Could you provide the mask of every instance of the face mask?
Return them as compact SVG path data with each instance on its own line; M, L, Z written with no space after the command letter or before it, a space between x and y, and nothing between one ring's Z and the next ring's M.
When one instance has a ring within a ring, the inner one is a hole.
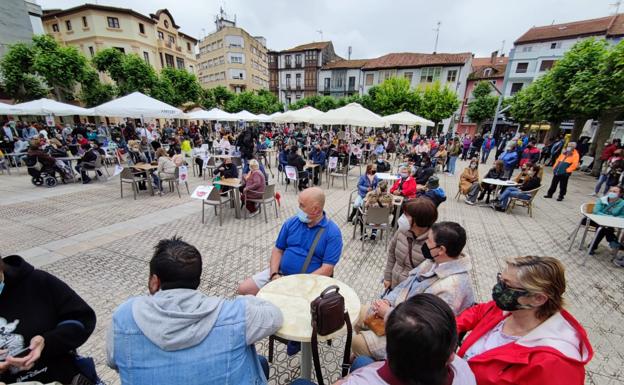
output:
M401 178L405 179L408 178L409 174L407 173L402 173L400 174Z
M409 220L406 216L407 215L401 215L399 219L398 220L398 228L403 231L407 231L411 228L411 224Z
M533 176L534 174L534 172L532 171L528 171L527 174L529 176Z
M421 246L421 251L424 258L430 260L434 260L435 257L431 254L431 250L435 249L440 247L441 246L432 247L434 248L429 248L426 242Z
M477 167L477 165L475 164L470 164L470 168L472 169L476 169Z
M0 294L1 294L5 286L4 277L3 275L3 280L4 281L0 282Z
M425 162L421 162L420 164L423 168L426 164Z
M496 304L501 310L508 311L512 311L522 309L527 309L532 307L527 305L522 305L518 302L518 298L529 294L526 290L522 290L510 288L501 280L499 275L498 281L495 285L492 290L492 297Z
M614 199L618 198L618 193L613 192L609 192L607 195L608 199Z
M567 147L566 150L568 152L572 152L573 150L573 148L571 147Z
M303 223L307 223L306 224L310 222L310 220L308 216L304 211L299 208L296 215L297 215L298 219Z

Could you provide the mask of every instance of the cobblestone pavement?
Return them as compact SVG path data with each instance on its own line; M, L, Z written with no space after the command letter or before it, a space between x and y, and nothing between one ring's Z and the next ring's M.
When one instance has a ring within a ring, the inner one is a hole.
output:
M0 254L5 255L16 253L67 282L96 310L98 318L96 330L81 350L81 354L94 356L100 374L108 384L119 384L118 375L104 365L105 332L115 308L129 296L147 293L148 260L158 239L178 234L198 248L204 257L204 269L201 290L210 295L233 296L238 282L266 266L270 251L283 220L294 214L296 209L296 196L292 189L285 193L282 184L276 186L282 196L279 219L269 213L269 223L265 223L261 215L245 220L234 219L233 210L225 209L223 227L218 226L218 218L207 210L207 224L201 225L201 204L187 195L167 194L161 197L141 193L135 202L130 193L120 199L118 179L84 185L65 185L50 189L33 187L27 175L0 175ZM477 299L488 300L497 273L504 265L505 257L531 254L556 256L566 264L568 287L566 296L568 307L586 328L596 353L588 368L587 384L624 384L624 310L621 305L624 299L623 271L613 267L609 250L603 244L584 267L580 263L583 253L575 247L569 253L567 237L579 222L579 204L590 200L586 194L591 191L595 179L577 173L571 178L568 195L563 202L543 199L541 193L537 198L533 218L529 218L525 209L517 208L512 216L484 207L472 207L453 199L457 191L458 177L438 174L449 199L440 206L440 220L456 221L468 230L467 252L472 256L473 266L472 276ZM362 252L360 240L352 240L352 226L346 223L347 207L350 190L343 190L339 180L333 188L324 187L327 198L326 213L343 229L344 251L335 276L353 287L364 304L379 295L382 287L380 281L385 259L385 242L367 242ZM271 384L286 384L299 375L299 356L287 357L284 346L278 343L276 357L271 367ZM333 380L338 376L343 341L336 341L332 347L321 347L326 378ZM359 170L351 171L349 186L354 189ZM198 178L190 177L191 190L203 182ZM267 340L257 345L259 352L266 354ZM544 179L550 183L551 174L548 170ZM459 162L458 169L462 170L466 162ZM481 165L481 174L486 173L486 167Z

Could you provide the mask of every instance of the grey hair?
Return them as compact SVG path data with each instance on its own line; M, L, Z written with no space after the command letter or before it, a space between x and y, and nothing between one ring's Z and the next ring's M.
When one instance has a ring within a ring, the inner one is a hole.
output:
M256 159L252 159L248 161L250 168L254 169L255 170L259 169L259 164L257 160Z

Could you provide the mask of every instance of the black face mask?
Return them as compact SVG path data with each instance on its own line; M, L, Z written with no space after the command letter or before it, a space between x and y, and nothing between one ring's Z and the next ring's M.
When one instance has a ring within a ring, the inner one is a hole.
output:
M500 309L506 311L513 311L515 310L531 308L531 306L521 305L518 301L518 297L526 296L530 293L527 290L510 288L503 282L499 273L497 277L497 281L492 290L492 298Z
M428 260L432 260L433 261L435 257L431 254L431 250L435 249L440 247L441 246L436 246L433 248L429 248L426 242L421 246L421 251L424 258Z

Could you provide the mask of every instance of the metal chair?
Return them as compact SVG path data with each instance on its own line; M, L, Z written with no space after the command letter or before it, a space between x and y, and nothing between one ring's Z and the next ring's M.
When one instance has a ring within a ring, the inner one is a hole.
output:
M355 198L359 193L358 189L355 189L350 192L349 199L347 214L347 222L351 212L351 210L353 206L355 199ZM356 194L355 196L354 198L354 194Z
M149 177L138 176L133 172L131 168L125 167L120 174L120 188L121 198L123 198L123 185L124 183L132 185L134 200L136 200L136 197L139 190L138 184L141 182L150 183Z
M299 173L295 166L285 166L284 168L284 172L286 176L287 179L293 182L294 188L296 193L298 193ZM287 193L289 184L287 182L285 192L286 190Z
M354 227L352 239L355 239L356 230L360 222L364 231L367 229L375 229L380 230L379 238L383 237L383 231L391 231L390 216L392 206L388 207L371 207L362 212L358 218ZM364 239L362 239L362 250L364 250ZM385 241L387 246L389 237L388 235Z
M204 171L203 176L203 178L205 181L207 172L210 172L210 177L214 177L214 171L217 167L216 165L215 158L211 156L208 159L204 164L203 167Z
M228 205L233 201L229 193L230 192L221 193L221 191L215 187L211 191L207 198L202 201L202 224L206 223L205 222L205 206L213 206L215 211L215 216L218 215L219 217L219 225L222 226L223 218L223 206ZM217 206L220 208L217 215Z
M343 182L343 188L345 191L348 187L348 173L349 171L348 166L343 166L337 165L337 166L332 172L332 170L328 170L328 189L330 186L330 177L331 179L331 185L333 188L333 183L335 178L341 178Z
M589 231L596 232L596 227L592 225L590 220L584 214L592 214L595 204L596 203L590 202L592 203L583 203L580 207L581 218L577 227L572 234L569 235L567 239L571 239L568 251L571 251L574 241L581 227L583 226L585 227L579 248L581 251L585 242L586 236Z
M506 212L510 214L514 207L515 208L516 204L527 208L529 216L532 218L533 202L542 186L532 190L525 191L523 192L530 195L530 199L524 199L516 197L511 197L506 209Z
M263 193L262 198L255 199L251 199L247 198L247 201L256 203L260 205L260 209L264 215L265 223L268 223L266 205L270 204L274 205L276 218L279 218L277 203L275 196L275 184L270 184L266 186L266 187ZM244 218L247 219L248 211L244 209Z
M179 167L176 167L174 174L164 173L157 173L161 183L167 181L169 184L170 191L177 189L178 194L180 199L181 197L179 186L180 185L179 178ZM188 193L190 196L190 193L187 181L184 181Z

